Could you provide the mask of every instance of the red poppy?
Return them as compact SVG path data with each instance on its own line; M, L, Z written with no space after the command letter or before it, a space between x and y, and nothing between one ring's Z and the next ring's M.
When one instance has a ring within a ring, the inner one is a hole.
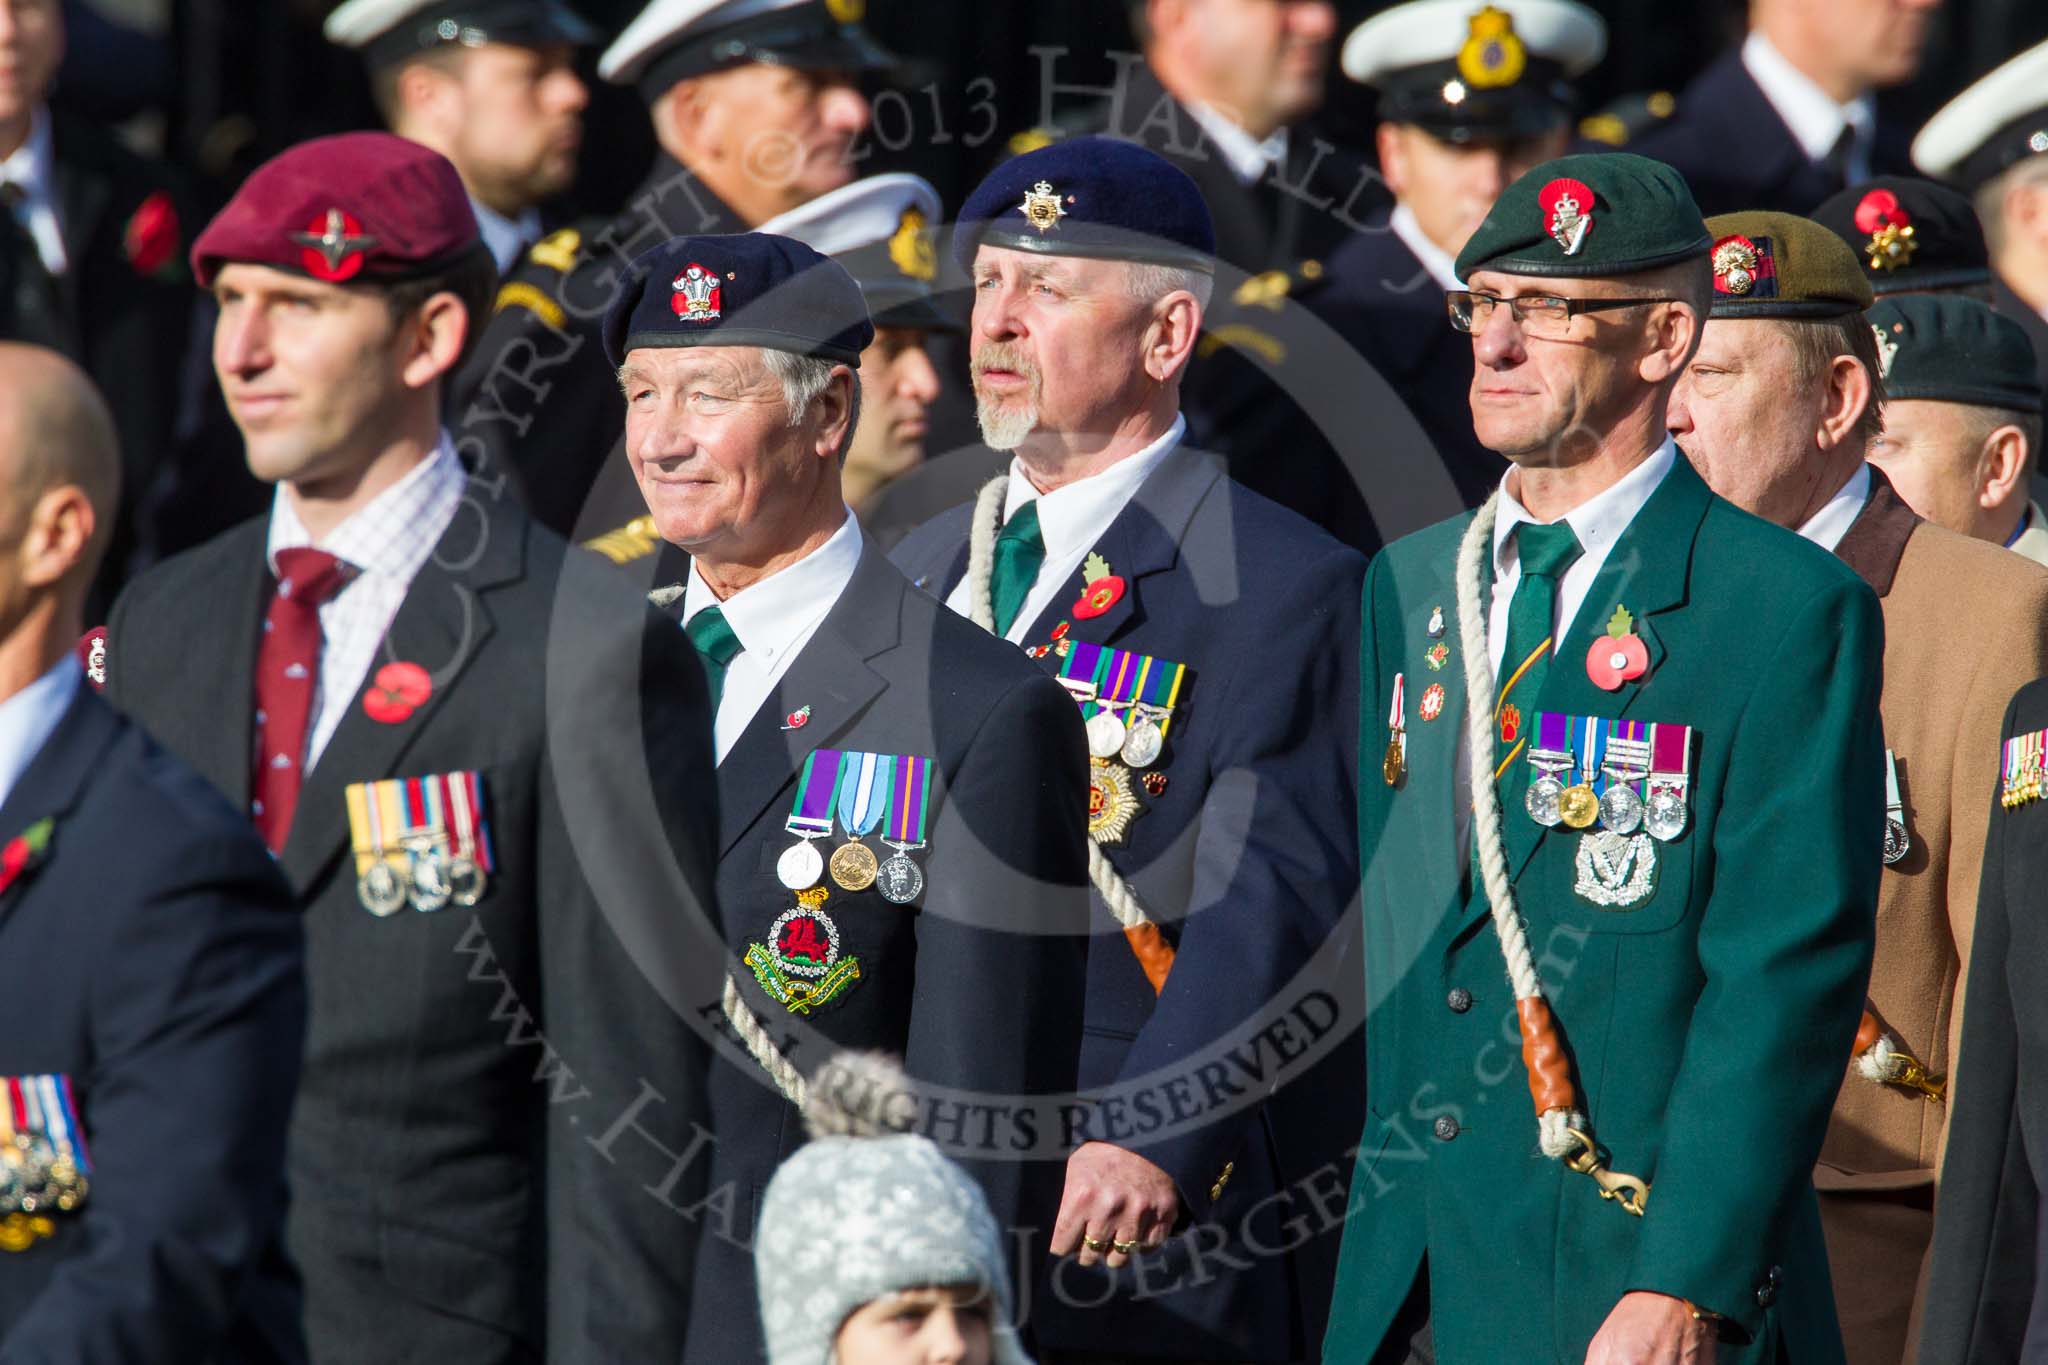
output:
M0 894L4 892L39 863L46 850L54 822L52 818L45 817L11 840L0 851Z
M1109 575L1092 580L1086 585L1080 598L1069 608L1075 617L1083 619L1098 617L1108 611L1124 594L1125 584L1121 576Z
M1861 198L1854 212L1854 222L1859 232L1875 234L1888 226L1908 227L1912 225L1912 218L1902 208L1897 196L1892 190L1872 189Z
M1649 660L1646 644L1632 629L1633 617L1619 606L1609 622L1607 633L1595 638L1588 652L1586 666L1589 680L1604 691L1615 691L1625 682L1641 678L1647 670Z
M407 661L397 661L380 667L364 697L364 710L373 720L388 724L402 723L432 696L431 678L421 666Z
M146 276L158 274L176 262L181 244L180 226L174 202L168 193L160 191L146 198L130 219L124 230L123 245L128 261L137 273Z

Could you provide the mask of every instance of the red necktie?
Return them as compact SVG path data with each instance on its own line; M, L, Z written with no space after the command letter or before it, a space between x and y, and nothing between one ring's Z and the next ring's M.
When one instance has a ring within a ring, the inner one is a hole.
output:
M353 568L325 551L301 548L277 551L278 583L266 616L255 675L255 751L251 813L256 829L274 853L280 852L289 832L299 793L322 644L319 608L352 577Z

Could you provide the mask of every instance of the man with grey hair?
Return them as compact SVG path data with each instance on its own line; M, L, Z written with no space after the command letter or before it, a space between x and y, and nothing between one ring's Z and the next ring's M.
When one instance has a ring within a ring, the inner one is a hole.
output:
M865 538L842 498L841 462L859 417L855 368L875 333L859 287L841 266L793 239L761 234L676 238L635 261L601 334L623 389L626 458L665 546L655 598L681 621L713 684L719 808L717 896L731 979L721 1014L742 1051L713 1066L711 1193L696 1213L704 1232L692 1298L721 1310L693 1313L687 1360L758 1361L760 1334L751 1257L759 1190L802 1138L794 1107L826 1058L843 1048L894 1052L923 1092L913 1125L976 1175L1005 1228L1049 1228L1062 1176L1050 1126L1020 1113L1070 1097L1081 1043L1086 864L1081 723L1059 688L1020 656L920 595Z
M1355 889L1352 757L1357 713L1355 652L1362 558L1300 518L1230 481L1211 460L1183 447L1182 382L1207 306L1215 238L1205 201L1188 176L1145 148L1093 137L1055 144L1002 165L966 201L953 249L973 277L972 374L984 439L1015 457L976 499L911 534L895 560L955 611L1021 647L1061 678L1087 718L1093 924L1081 1081L1093 1104L1066 1117L1067 1183L1053 1240L1052 1292L1035 1321L1042 1356L1052 1361L1302 1359L1319 1339L1338 1239L1304 1194L1325 1173L1341 1187L1341 1155L1360 1127L1356 1023L1321 986L1335 927Z

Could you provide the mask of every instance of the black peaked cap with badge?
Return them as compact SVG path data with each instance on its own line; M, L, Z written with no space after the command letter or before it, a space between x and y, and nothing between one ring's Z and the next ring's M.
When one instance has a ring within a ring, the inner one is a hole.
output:
M325 38L339 46L359 51L372 70L393 66L424 54L453 47L474 48L490 43L537 48L556 45L587 46L597 41L599 30L559 0L380 0L348 0L330 12L322 27Z
M1771 318L1795 320L1825 320L1860 313L1870 307L1875 297L1855 252L1833 231L1807 218L1785 213L1754 211L1716 216L1706 222L1713 237L1713 292L1711 318Z
M1844 190L1823 202L1811 215L1861 255L1872 289L1878 296L1941 289L1967 288L1988 285L1992 274L1982 225L1968 197L1949 187L1916 177L1888 175Z
M599 60L599 76L610 84L634 86L651 103L680 81L756 62L808 71L861 72L900 69L904 62L862 27L866 0L653 0L624 29Z
M1069 139L1014 157L995 168L963 204L953 238L953 256L963 269L971 270L977 248L983 244L1022 251L1161 264L1214 272L1215 232L1208 206L1191 177L1163 157L1132 142L1098 136Z
M1879 300L1869 311L1868 317L1877 338L1887 400L1931 400L2033 413L2043 411L2043 389L2031 340L2019 325L1980 300L1964 295L1908 295Z
M1508 187L1460 253L1454 267L1461 280L1480 270L1543 277L1611 277L1661 268L1706 254L1712 241L1691 192L1678 172L1661 162L1627 153L1594 153L1561 157L1534 167Z
M616 369L634 349L704 346L756 346L858 366L861 353L874 339L874 327L860 288L842 266L795 239L758 233L675 238L635 258L605 316L601 335L607 360Z
M1418 126L1446 141L1459 144L1479 139L1539 135L1567 125L1578 105L1572 81L1597 64L1606 51L1607 27L1597 13L1574 0L1412 0L1377 13L1351 32L1341 52L1345 76L1379 91L1378 113L1381 120Z

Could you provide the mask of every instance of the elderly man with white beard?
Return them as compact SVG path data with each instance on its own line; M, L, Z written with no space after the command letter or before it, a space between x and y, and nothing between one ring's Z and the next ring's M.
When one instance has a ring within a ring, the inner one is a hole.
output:
M894 560L949 607L1020 647L1063 681L1088 722L1094 923L1079 1079L1091 1105L1067 1116L1067 1183L1053 1237L1052 1291L1035 1320L1044 1360L1300 1360L1319 1341L1337 1237L1305 1212L1305 1192L1327 1168L1342 1206L1341 1154L1359 1129L1355 1023L1321 985L1334 930L1358 885L1354 848L1357 612L1364 560L1305 521L1230 481L1213 461L1183 447L1182 380L1211 291L1215 234L1204 201L1189 177L1142 147L1090 137L1028 153L1000 166L964 204L953 249L974 280L973 377L984 440L1015 458L976 498L911 534Z

